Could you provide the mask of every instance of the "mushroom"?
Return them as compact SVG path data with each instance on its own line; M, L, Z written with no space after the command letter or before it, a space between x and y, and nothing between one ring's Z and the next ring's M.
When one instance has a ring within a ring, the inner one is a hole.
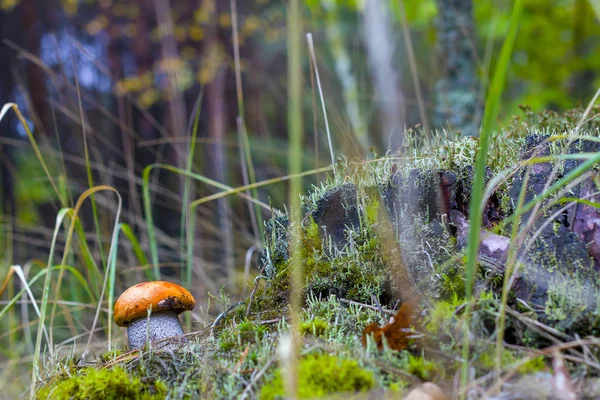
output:
M184 334L178 316L182 311L191 310L195 307L195 299L186 289L170 282L159 281L140 283L127 289L117 300L114 307L114 322L119 326L127 327L129 346L131 350L137 349L144 346L148 338L153 342ZM152 311L148 318L148 310Z

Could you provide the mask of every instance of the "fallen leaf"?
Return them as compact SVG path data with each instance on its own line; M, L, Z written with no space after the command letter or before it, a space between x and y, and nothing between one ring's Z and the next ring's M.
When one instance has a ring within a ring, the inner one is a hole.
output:
M413 322L413 308L409 304L405 302L391 319L389 323L380 328L376 322L369 325L364 329L362 337L362 344L366 346L368 336L372 334L378 349L383 349L383 338L385 337L390 348L394 350L402 350L406 348L408 344L408 336L411 336L410 327Z

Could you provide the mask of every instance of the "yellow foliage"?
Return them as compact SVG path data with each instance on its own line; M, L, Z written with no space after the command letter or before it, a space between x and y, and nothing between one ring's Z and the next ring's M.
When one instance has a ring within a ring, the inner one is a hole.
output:
M126 92L136 92L142 89L142 86L141 81L138 76L132 76L134 77L125 78L123 82L124 84L124 88Z
M215 70L211 68L207 67L204 67L197 71L197 81L202 84L206 84L210 82L214 78L215 74Z
M67 14L72 16L76 14L78 10L78 1L76 0L63 0L62 4L64 9Z
M190 39L197 42L202 40L204 37L204 30L199 26L195 25L190 27L189 31L189 35Z
M138 100L143 107L147 108L151 106L155 103L160 99L160 95L158 91L157 90L153 88L149 88L149 89L143 91L138 98Z
M126 9L126 14L129 18L134 19L138 17L140 12L140 9L138 5L136 4L130 4Z
M123 80L115 82L114 91L117 96L121 96L127 93L125 87L124 82Z
M152 72L151 71L147 71L139 77L142 86L144 87L148 87L154 84L154 76Z
M185 62L181 58L177 57L169 57L161 59L157 62L156 67L159 72L163 72L167 73L170 71L174 71L185 68Z
M194 14L194 21L199 24L208 22L211 12L205 7L201 7L195 11Z
M227 28L231 27L232 21L230 13L221 13L218 20L221 27Z
M244 34L249 35L250 35L256 31L260 26L260 22L259 18L253 15L248 17L247 17L243 25L241 30Z
M19 4L19 0L0 0L0 9L4 11L8 11L12 10L15 6Z
M87 24L85 27L86 32L90 35L96 35L103 30L107 28L108 24L108 19L103 15L99 15Z

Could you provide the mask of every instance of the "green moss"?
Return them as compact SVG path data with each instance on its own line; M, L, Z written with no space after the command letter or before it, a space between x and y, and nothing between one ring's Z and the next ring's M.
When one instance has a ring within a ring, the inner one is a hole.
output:
M220 334L218 345L219 345L219 350L223 352L227 352L233 349L236 345L236 343L230 333L225 331Z
M314 318L313 320L302 323L300 330L303 335L307 335L320 336L324 335L328 328L329 328L329 324L321 318Z
M391 392L396 393L401 393L409 386L409 382L408 382L404 380L398 380L394 382L393 382L388 385L388 388Z
M140 378L129 376L127 372L119 366L111 369L103 369L85 368L68 378L55 382L40 389L37 394L36 399L67 399L80 400L134 399L147 400L162 399L166 398L167 390L165 384L157 380L151 384L143 383Z
M319 227L312 218L308 218L303 222L300 253L303 263L305 280L304 285L304 297L311 295L327 297L331 294L361 302L370 302L372 295L381 296L385 283L389 278L389 272L381 255L381 242L373 232L372 225L377 221L379 205L377 201L373 201L360 208L362 227L356 231L348 231L348 245L342 249L332 249L328 240L322 238ZM289 294L289 260L284 257L271 258L272 267L276 273L267 281L266 286L257 296L251 310L263 313L270 312L275 315L260 314L262 319L279 318L288 302ZM283 247L280 243L277 247L271 242L271 248ZM282 238L288 238L284 235L278 235Z
M368 224L371 226L377 223L379 219L379 207L380 209L379 201L375 200L370 200L368 204L365 206L364 211L365 216Z
M320 234L318 225L314 221L312 217L310 217L303 227L302 241L303 247L303 251L308 253L312 253L322 251L322 246Z
M343 360L336 357L324 354L315 354L306 357L300 361L299 372L298 398L316 398L336 393L351 392L362 392L367 391L375 387L376 383L372 372L366 370L359 366L358 362L353 360ZM285 394L284 383L281 370L278 370L272 380L262 387L260 399L270 399L283 398Z
M454 318L454 314L457 308L465 302L457 295L455 293L450 300L444 300L436 302L434 306L429 313L426 329L432 334L436 334L444 330L447 324L449 324Z
M513 365L519 365L516 369L518 373L523 375L532 374L538 372L547 370L543 356L535 357L523 363L523 355L509 349L505 349L502 353L502 365L505 367L509 367ZM488 369L495 368L495 350L490 348L490 351L484 353L479 356L479 361L482 367Z
M420 356L413 356L412 354L408 356L406 365L405 370L412 375L416 376L424 381L431 381L434 377L438 376L443 372L443 368L435 362L427 360Z
M457 260L447 267L442 268L443 272L440 273L440 294L443 296L456 296L461 299L464 298L465 292L465 277L463 264Z
M108 351L102 355L100 357L100 361L104 363L113 360L123 354L123 350L121 349L115 348L113 349Z
M256 325L253 321L245 320L236 324L232 324L223 328L219 333L218 340L219 349L223 352L227 352L233 349L237 346L243 347L249 344L259 342L265 335L268 329L263 325Z

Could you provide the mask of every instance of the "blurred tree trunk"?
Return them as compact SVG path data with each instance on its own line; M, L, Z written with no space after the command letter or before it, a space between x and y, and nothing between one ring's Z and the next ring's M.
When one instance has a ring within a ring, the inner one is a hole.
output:
M174 36L174 27L170 3L169 1L161 0L154 1L158 24L161 35L161 59L166 62L168 81L167 99L168 103L168 120L170 124L170 130L172 138L186 136L187 132L186 124L187 118L187 113L186 106L183 95L179 88L178 79L178 70L174 61L179 58L176 40ZM172 156L170 161L179 168L185 169L187 151L185 142L177 142L176 139L171 147L173 149ZM179 193L183 193L183 176L179 180Z
M13 179L8 166L10 162L10 149L8 145L0 142L0 215L10 216L14 211L14 192ZM0 77L0 108L6 103L11 101L13 88L13 77L10 68L14 60L12 49L9 49L6 45L0 44ZM7 12L0 12L0 34L2 38L12 38L14 30L14 25L10 22L15 19ZM5 139L11 138L14 134L13 130L10 124L13 120L8 114L0 123L0 138ZM3 241L0 244L0 248L8 244Z
M26 67L26 85L31 101L32 110L30 110L29 114L35 122L36 132L43 132L49 127L48 122L48 106L46 82L46 77L44 71L38 66L32 62L27 62ZM42 2L34 0L24 0L20 6L21 10L22 27L25 27L24 32L25 41L24 46L26 50L39 57L40 55L41 36L43 32L45 10L47 6L46 2Z
M381 121L380 126L382 127L381 138L384 147L389 146L394 150L402 144L406 119L406 109L405 100L401 90L400 69L393 65L394 36L391 30L389 17L390 13L385 1L381 0L366 0L364 14L364 31L366 48L371 70L372 79L374 83L374 93L380 108Z
M576 58L582 60L590 50L589 43L586 39L590 28L590 23L597 23L594 18L594 12L592 7L587 0L576 0L575 5L575 11L573 27L573 47ZM571 81L571 94L573 98L580 101L585 104L588 98L596 89L589 83L594 82L596 74L594 70L590 67L575 71Z
M475 53L474 26L472 11L472 0L437 0L438 12L437 28L438 46L438 53L443 77L435 84L435 105L437 125L449 124L463 135L479 136L479 127L474 117L481 106L477 100L478 82Z
M221 65L211 81L207 83L205 97L207 104L208 131L212 142L205 148L208 152L206 170L209 176L219 182L227 183L228 169L223 143L226 135L227 123L225 91L226 87L226 71L225 66ZM234 281L234 245L232 232L231 213L227 198L217 199L217 214L216 223L224 246L216 251L215 257L224 261L225 271L223 271L230 288ZM211 23L206 26L204 48L205 57L213 57L219 52L215 47L220 46L216 16L228 10L229 1L206 0L202 6L214 9L215 17L211 18Z

